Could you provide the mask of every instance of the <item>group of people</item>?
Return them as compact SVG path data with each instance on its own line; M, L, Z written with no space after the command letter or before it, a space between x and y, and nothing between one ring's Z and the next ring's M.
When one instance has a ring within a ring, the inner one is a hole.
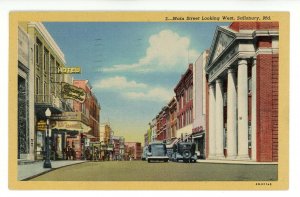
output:
M68 145L65 150L66 160L76 160L76 152L74 148L75 147L71 147Z
M85 159L88 160L99 160L99 151L97 147L94 147L94 151L91 153L91 151L89 147L87 147L85 151Z

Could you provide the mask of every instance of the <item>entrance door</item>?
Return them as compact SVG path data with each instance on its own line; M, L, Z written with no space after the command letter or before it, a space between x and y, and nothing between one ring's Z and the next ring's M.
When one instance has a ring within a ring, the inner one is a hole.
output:
M28 142L29 138L28 133L28 127L27 122L28 124L27 117L28 117L27 114L28 109L27 108L27 95L26 90L27 92L26 84L26 80L23 78L19 76L18 77L18 159L22 159L22 155L27 154L28 152Z

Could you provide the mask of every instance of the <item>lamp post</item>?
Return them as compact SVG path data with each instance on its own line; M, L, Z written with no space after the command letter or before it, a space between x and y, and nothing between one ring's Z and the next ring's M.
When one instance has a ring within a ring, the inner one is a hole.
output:
M49 108L47 108L46 112L45 110L45 115L47 119L46 122L47 120L46 124L47 122L46 138L45 142L46 144L46 156L43 166L45 168L52 168L50 158L49 142L50 133L49 128L50 123L49 125L49 119L51 115L51 112Z

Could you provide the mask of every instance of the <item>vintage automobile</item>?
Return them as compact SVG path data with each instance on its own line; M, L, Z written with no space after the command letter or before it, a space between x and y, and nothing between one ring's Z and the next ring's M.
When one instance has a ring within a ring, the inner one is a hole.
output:
M148 146L146 146L143 148L143 152L141 158L143 160L147 160Z
M195 151L196 145L195 143L189 142L179 142L173 146L173 153L172 160L177 162L181 160L182 161L187 163L187 162L191 163L192 162L196 162L197 158L197 155Z
M167 162L169 161L169 157L167 155L167 151L165 143L159 142L154 142L148 145L147 159L149 163L153 161L162 161Z

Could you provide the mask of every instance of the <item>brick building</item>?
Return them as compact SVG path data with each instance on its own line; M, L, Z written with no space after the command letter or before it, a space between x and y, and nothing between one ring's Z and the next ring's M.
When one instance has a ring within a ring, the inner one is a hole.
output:
M167 119L168 107L166 106L162 108L157 117L157 135L156 140L161 141L166 140L167 134Z
M193 118L193 64L189 64L188 68L184 74L182 75L180 80L174 89L175 95L176 95L177 105L177 128L176 137L185 139L192 134Z
M140 142L125 142L126 151L125 154L128 160L130 158L128 157L132 157L135 160L140 160L142 155L142 147Z
M278 44L279 34L277 22L235 22L225 27L217 27L215 33L206 67L206 71L208 75L209 89L209 123L207 131L208 135L207 147L209 159L249 160L258 161L278 161L278 52Z

